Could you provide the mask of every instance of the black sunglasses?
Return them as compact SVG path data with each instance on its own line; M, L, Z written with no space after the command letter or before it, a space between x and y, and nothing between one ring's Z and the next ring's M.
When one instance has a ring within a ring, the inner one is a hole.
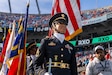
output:
M104 52L100 51L102 52L96 52L96 54L102 54Z

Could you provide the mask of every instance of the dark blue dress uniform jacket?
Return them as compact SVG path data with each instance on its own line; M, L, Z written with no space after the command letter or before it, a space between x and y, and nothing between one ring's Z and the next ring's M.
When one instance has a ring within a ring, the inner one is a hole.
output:
M67 67L63 68L63 66L61 69L60 64L56 65L58 66L53 66L51 69L51 73L54 75L77 75L77 68L75 55L75 51L74 46L70 43L67 41L65 39L63 43L61 43L56 37L52 36L54 37L46 38L42 39L40 48L39 49L40 53L39 51L39 56L34 63L35 66L39 66L43 64L45 61L46 58L46 63L49 62L49 58L53 59L52 60L52 62L58 63L64 63L69 64L69 68L65 68ZM46 66L47 68L47 63Z

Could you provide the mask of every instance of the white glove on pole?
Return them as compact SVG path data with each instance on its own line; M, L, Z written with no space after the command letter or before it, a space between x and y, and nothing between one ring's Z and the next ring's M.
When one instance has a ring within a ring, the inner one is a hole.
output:
M52 75L51 70L51 66L52 60L53 59L49 58L49 63L48 72L47 72L43 75Z

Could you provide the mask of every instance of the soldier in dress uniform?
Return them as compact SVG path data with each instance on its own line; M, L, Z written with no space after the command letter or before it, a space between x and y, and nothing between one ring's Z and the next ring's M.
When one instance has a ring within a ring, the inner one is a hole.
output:
M77 75L77 68L75 54L75 50L73 45L67 41L66 42L65 37L64 35L66 31L66 27L68 24L68 18L66 14L64 13L58 13L56 14L50 19L49 24L51 28L53 31L53 33L51 37L46 38L42 39L41 44L40 48L39 46L39 51L36 53L39 54L38 58L36 60L33 64L34 64L35 68L43 64L44 63L45 63L45 67L48 72L49 68L50 67L51 67L51 71L49 71L53 74L51 75ZM52 62L51 61L51 66L49 66L49 58L51 58Z
M32 63L34 60L35 62L36 56L35 55L38 47L36 46L36 42L33 42L29 43L29 44L26 49L27 49L27 75L34 75L34 69Z

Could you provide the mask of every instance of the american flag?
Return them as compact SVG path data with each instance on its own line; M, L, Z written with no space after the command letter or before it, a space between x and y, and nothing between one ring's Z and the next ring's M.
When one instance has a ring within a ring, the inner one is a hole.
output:
M67 28L66 35L65 33L66 40L70 40L76 36L77 35L81 33L82 31L81 14L80 16L80 1L78 0L54 0L53 3L52 12L52 16L57 13L62 12L67 14L69 19L69 22Z

